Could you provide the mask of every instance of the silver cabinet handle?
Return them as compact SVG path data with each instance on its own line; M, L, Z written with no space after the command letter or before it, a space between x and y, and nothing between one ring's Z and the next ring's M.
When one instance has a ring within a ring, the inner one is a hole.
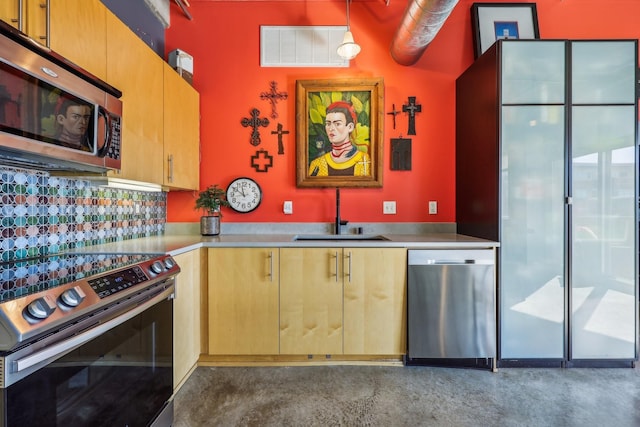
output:
M173 182L173 156L174 155L170 154L168 156L168 174L167 178L169 183Z
M11 19L12 22L17 23L17 27L19 31L23 31L23 1L25 0L17 0L18 10L18 15L17 19Z
M46 0L46 2L45 3L40 5L40 7L45 9L46 16L45 27L45 34L44 38L45 42L45 46L49 48L51 47L50 44L50 28L51 24L50 13L51 8L50 7L50 0Z
M347 275L348 277L348 281L351 282L352 274L352 253L353 252L349 251L347 256L348 258L348 271Z
M273 251L270 251L269 255L270 263L270 271L269 273L270 281L273 282Z
M336 250L335 255L335 279L337 283L338 281L338 269L339 265L338 260L338 253Z

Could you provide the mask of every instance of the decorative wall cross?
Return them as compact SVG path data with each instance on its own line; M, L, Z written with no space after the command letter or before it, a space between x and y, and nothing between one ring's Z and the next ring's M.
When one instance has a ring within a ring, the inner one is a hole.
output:
M416 135L415 126L415 115L417 112L421 112L421 105L416 103L416 97L408 96L408 104L402 105L402 112L409 112L408 132L406 132L410 135Z
M388 115L392 115L393 117L393 129L396 129L396 117L401 111L395 109L395 104L392 104L392 110L391 112L387 112Z
M269 155L267 151L263 149L259 149L261 150L257 150L254 156L251 156L251 166L258 172L267 172L269 168L273 166L273 156Z
M269 125L269 120L266 118L259 118L260 112L258 109L254 108L251 111L251 118L242 118L241 123L243 127L251 127L253 128L251 136L250 143L255 146L259 145L261 142L259 131L259 126L265 127Z
M270 92L263 92L259 95L261 99L270 101L272 109L271 118L275 119L279 116L276 110L276 104L278 100L285 100L289 97L287 92L277 92L277 81L270 81Z
M291 133L287 130L283 130L283 125L279 122L277 126L277 131L271 131L271 134L277 134L278 136L278 154L280 155L284 154L284 148L283 141L282 139L284 134L288 134Z

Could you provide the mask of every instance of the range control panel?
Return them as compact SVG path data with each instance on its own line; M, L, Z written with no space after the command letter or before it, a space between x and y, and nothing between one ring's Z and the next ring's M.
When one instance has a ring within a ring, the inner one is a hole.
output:
M138 265L133 267L123 270L94 279L89 279L88 282L91 287L97 294L100 298L104 298L143 282L149 279Z

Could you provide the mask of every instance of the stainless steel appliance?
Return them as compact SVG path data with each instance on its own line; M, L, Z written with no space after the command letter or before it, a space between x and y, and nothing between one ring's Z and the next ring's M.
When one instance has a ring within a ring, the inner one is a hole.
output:
M44 257L0 263L0 413L2 426L170 426L173 418L173 299L175 276L181 270L170 256L159 256L119 254L62 254Z
M408 351L405 361L408 365L423 364L487 368L494 369L496 353L495 259L494 251L490 249L468 250L408 250Z
M94 172L104 172L109 169L121 169L121 119L122 111L121 92L39 44L6 23L0 21L0 163L52 170L78 170Z

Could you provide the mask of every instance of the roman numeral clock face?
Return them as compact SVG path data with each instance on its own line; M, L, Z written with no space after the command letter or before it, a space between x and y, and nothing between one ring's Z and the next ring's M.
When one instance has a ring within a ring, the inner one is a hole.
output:
M242 213L247 213L256 209L262 201L262 191L257 182L250 178L242 177L234 180L230 183L227 189L226 198L231 208L236 211Z

